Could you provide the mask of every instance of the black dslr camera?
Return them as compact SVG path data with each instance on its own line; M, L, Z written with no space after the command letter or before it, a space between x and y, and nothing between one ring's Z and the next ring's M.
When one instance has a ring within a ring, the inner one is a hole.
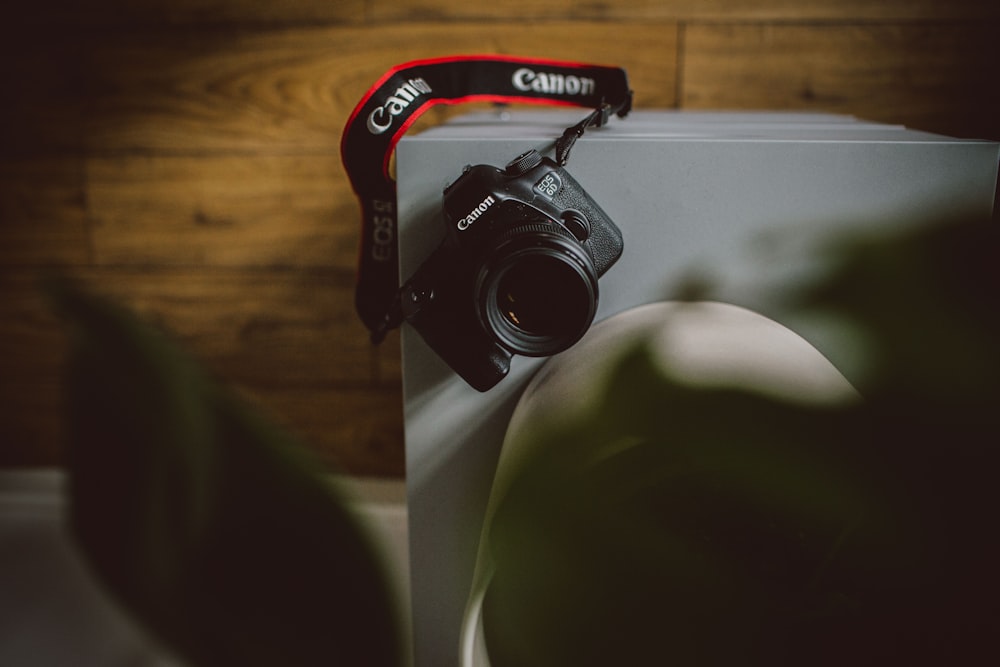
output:
M447 229L446 238L410 279L400 292L402 314L441 358L478 391L487 391L507 375L512 354L540 357L562 352L580 339L594 320L598 298L598 278L619 259L623 248L621 232L575 180L555 162L532 150L514 159L502 169L488 165L467 166L461 176L444 190L444 219Z

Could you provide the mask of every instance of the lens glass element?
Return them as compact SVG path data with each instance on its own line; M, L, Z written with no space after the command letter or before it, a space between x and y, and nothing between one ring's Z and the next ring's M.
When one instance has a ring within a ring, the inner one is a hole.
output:
M566 350L587 331L595 316L597 297L597 275L589 256L571 235L534 226L527 231L516 230L506 241L499 244L479 272L476 290L480 321L497 342L512 352L528 356L546 356Z
M506 270L499 281L496 296L496 307L510 325L529 335L546 337L563 336L567 330L575 328L581 317L589 311L591 295L578 272L572 266L558 256L548 255L526 256Z

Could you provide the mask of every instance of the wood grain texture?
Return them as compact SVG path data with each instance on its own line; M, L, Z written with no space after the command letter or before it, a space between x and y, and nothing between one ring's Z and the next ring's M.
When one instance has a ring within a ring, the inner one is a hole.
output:
M96 0L91 3L54 0L20 7L0 21L0 465L59 463L59 368L65 352L65 335L38 292L37 280L45 271L60 270L121 301L168 330L219 378L291 429L330 466L358 474L399 476L403 472L401 370L398 332L373 349L353 312L353 278L359 213L339 161L342 125L359 99L386 69L409 60L462 53L497 53L617 64L627 68L639 108L810 109L839 112L951 134L1000 139L999 3L992 0L573 0L472 3L453 0ZM469 109L438 107L415 130Z
M94 0L84 3L73 0L49 0L44 3L22 5L17 11L19 23L31 25L70 25L80 28L132 28L138 26L212 26L228 28L234 25L247 26L267 26L292 24L361 22L365 19L367 0L361 0L183 0Z
M669 18L687 21L739 22L772 21L843 21L850 22L880 20L903 21L993 17L1000 16L1000 6L990 0L955 0L948 2L936 0L606 0L573 0L574 15L589 17L638 18L643 17L656 19Z
M114 298L166 332L205 366L211 374L249 399L258 410L273 416L333 468L359 474L402 475L402 419L398 351L372 347L352 310L352 286L326 274L299 270L278 273L258 271L117 270L79 270L74 277L89 290ZM68 343L66 332L39 289L39 275L31 269L0 270L0 378L0 466L54 464L62 460L60 380Z
M328 469L369 475L400 476L405 475L403 440L403 419L400 394L391 391L329 388L316 388L298 392L238 384L236 388L250 404L298 438Z
M903 124L920 129L970 137L998 138L1000 111L996 68L1000 55L993 25L964 23L933 25L808 25L786 24L742 25L692 25L685 28L681 105L686 108L764 109L810 109L853 114L872 120Z
M1000 9L992 0L744 0L552 0L544 3L515 0L481 3L453 0L300 0L98 0L84 4L71 0L51 0L43 4L22 6L18 11L22 22L92 27L179 26L273 26L387 22L409 20L443 22L482 18L525 21L538 20L650 18L693 21L710 20L716 21L889 20L939 20L943 19L997 17Z
M22 266L33 267L82 266L89 262L90 256L85 204L85 191L82 159L48 158L0 159L0 267Z
M213 152L338 153L341 133L351 111L371 85L392 66L411 60L466 52L512 54L621 64L637 72L632 81L643 106L672 106L675 102L676 25L640 23L617 26L630 39L627 53L607 38L609 28L604 22L524 25L519 23L437 23L357 27L299 28L223 36L127 34L97 45L90 57L94 95L87 110L87 139L90 151L108 152L137 150L184 154ZM552 38L571 34L573 39Z
M186 156L136 155L89 158L86 167L88 209L92 227L94 264L101 265L253 267L264 268L320 268L340 270L348 280L353 276L358 250L359 214L338 155L252 155Z
M282 271L183 269L119 269L94 269L78 274L84 286L118 300L173 335L220 377L242 383L275 387L374 387L377 349L369 344L365 330L353 313L353 285L341 276L322 271L296 270Z
M484 18L496 20L522 20L526 26L529 21L536 19L582 19L587 18L574 13L575 0L553 0L549 2L541 3L528 0L504 0L480 3L470 2L458 2L454 0L404 0L400 3L389 0L369 0L369 16L376 22L407 20L436 21L450 21L474 18Z

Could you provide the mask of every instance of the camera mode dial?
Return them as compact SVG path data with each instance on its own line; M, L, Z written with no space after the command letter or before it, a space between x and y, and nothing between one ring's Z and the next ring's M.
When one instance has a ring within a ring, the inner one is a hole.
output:
M510 177L517 177L523 175L542 163L543 158L536 150L532 149L515 158L507 164L504 170L505 174Z

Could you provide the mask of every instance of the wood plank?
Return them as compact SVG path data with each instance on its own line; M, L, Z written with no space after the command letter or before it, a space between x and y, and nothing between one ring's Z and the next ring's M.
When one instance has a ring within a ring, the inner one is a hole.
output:
M320 271L216 271L133 269L81 269L71 273L87 289L116 300L163 329L223 379L264 386L335 387L357 387L366 388L390 386L398 379L391 376L391 360L377 380L374 373L379 352L370 345L366 331L353 312L353 285L344 283L342 276ZM0 269L0 287L4 296L0 324L0 354L5 368L15 376L24 376L40 359L50 364L56 356L49 352L62 337L61 324L52 313L39 287L40 275L32 269Z
M264 415L287 430L328 469L356 475L394 477L403 477L405 470L402 393L398 385L390 390L307 389L284 388L276 390L270 388L238 387L240 393Z
M401 388L398 373L393 377L393 358L398 359L398 346L374 350L352 312L351 290L328 280L326 275L300 272L228 272L84 270L77 277L92 290L118 299L170 334L222 382L253 398L258 409L275 416L329 465L357 474L398 475L403 470ZM30 269L0 269L0 414L0 466L58 464L62 462L60 380L68 342L64 326L52 312L37 285L38 276ZM372 377L380 357L385 358L379 378Z
M118 268L93 270L80 274L85 286L116 299L168 331L223 380L259 386L333 387L374 387L375 354L365 330L353 311L353 285L340 274L317 270L254 271L250 270L138 269Z
M459 0L286 0L277 3L267 0L97 0L85 4L70 0L52 0L41 5L21 5L18 18L22 22L101 27L153 25L162 26L260 26L309 25L407 20L448 21L485 18L507 20L612 18L617 19L651 18L677 20L713 20L736 21L759 20L931 20L998 16L998 8L993 0L880 0L876 2L856 0L554 0L544 3L516 0L488 3L475 3Z
M881 0L875 3L868 0L563 0L547 3L532 3L521 0L499 3L471 3L458 0L370 0L372 18L376 20L471 19L482 18L501 19L517 16L525 19L572 17L576 19L634 19L639 18L687 21L775 21L831 20L842 21L875 20L932 20L993 17L1000 16L1000 6L993 0Z
M577 19L590 18L574 13L577 0L554 0L542 3L529 0L508 0L501 2L474 3L457 0L368 0L370 20L377 22L404 20L435 21L460 20L483 18L499 20L521 19L526 26L531 19Z
M83 178L83 160L71 156L64 158L32 158L0 160L0 266L33 266L46 267L82 265L89 261L89 242L87 233Z
M327 470L367 476L402 477L404 473L403 427L401 389L392 390L268 388L264 390L238 385L229 385L251 408L288 432ZM4 406L0 413L0 468L56 466L65 464L64 429L59 369L55 369L44 377L4 383L0 387L0 400Z
M74 0L51 0L35 5L27 3L19 7L18 20L23 24L72 25L83 29L149 25L164 27L199 25L244 26L359 22L365 19L366 0L283 0L276 2L269 0L93 0L84 4Z
M539 23L507 22L409 24L356 27L294 28L254 33L114 34L96 48L90 57L91 88L94 92L88 116L88 144L93 152L151 150L166 154L203 154L209 152L301 152L335 154L349 113L374 82L391 67L407 60L469 52L514 54L621 64L628 69L642 106L672 106L675 102L676 26L670 22L660 24L645 22L616 25L613 30L628 35L630 47L626 52L609 36L609 27L603 22ZM553 39L553 35L572 35L572 39Z
M947 3L936 0L882 0L875 2L868 0L616 0L574 0L574 15L587 17L672 19L686 21L712 21L735 22L762 21L810 21L933 20L993 17L1000 16L1000 7L992 0L953 0Z
M149 154L87 159L87 199L93 230L94 262L99 265L208 266L247 267L324 267L352 274L355 270L360 222L359 209L337 155L158 156Z
M232 389L254 410L286 431L327 470L365 476L402 477L405 473L401 390L267 388L263 390L241 385L230 385ZM0 412L0 468L54 466L65 465L64 428L58 370L48 376L26 382L0 384L0 399L4 407Z
M809 109L853 114L864 118L959 136L1000 139L1000 100L995 63L1000 62L996 23L925 25L913 24L829 25L691 25L685 28L681 104L683 108L772 109Z

